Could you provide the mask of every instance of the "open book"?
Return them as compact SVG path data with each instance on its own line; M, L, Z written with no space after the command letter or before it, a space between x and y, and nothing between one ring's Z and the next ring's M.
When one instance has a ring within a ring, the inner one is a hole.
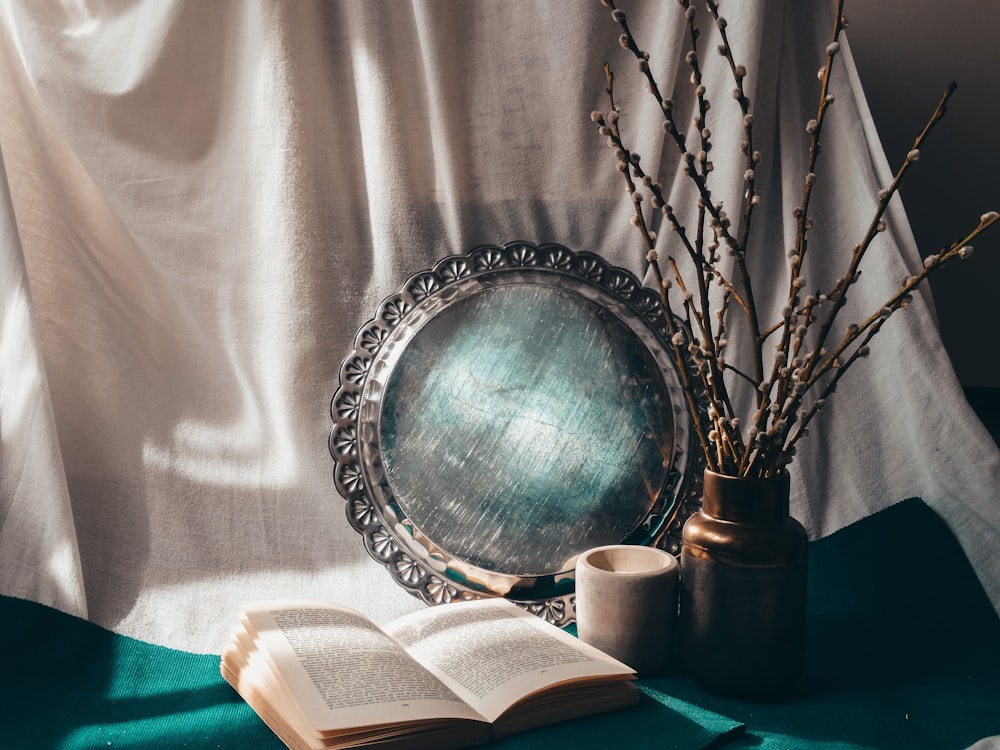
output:
M497 598L434 606L402 617L381 629L359 613L336 604L307 601L272 602L246 607L221 659L221 673L284 743L294 750L309 748L458 748L480 744L530 728L638 703L639 695L632 669L503 599Z

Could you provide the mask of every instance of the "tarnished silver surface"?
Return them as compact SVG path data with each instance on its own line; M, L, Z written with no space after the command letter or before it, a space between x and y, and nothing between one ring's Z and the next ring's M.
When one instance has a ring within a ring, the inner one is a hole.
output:
M561 627L574 621L573 572L577 555L589 548L621 542L659 546L677 555L682 523L697 507L703 460L694 446L673 355L665 341L659 299L627 270L611 266L598 256L552 244L537 246L521 242L476 248L466 255L450 257L409 279L400 292L386 299L356 336L354 350L344 361L331 409L334 424L329 441L337 489L346 500L348 521L363 537L366 549L402 586L429 604L501 594Z

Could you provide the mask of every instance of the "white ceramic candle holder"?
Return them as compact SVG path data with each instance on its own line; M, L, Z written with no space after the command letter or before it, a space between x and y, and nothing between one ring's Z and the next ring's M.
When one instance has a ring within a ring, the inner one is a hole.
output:
M656 548L630 545L613 545L593 549L581 554L576 564L576 614L578 635L581 639L631 667L641 674L651 674L662 670L666 664L677 613L679 565L675 556Z

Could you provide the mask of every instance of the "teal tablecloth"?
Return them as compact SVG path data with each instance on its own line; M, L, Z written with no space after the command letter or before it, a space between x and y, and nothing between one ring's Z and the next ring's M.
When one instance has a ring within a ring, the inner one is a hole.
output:
M956 541L936 515L918 500L909 500L811 545L809 647L806 677L798 697L770 704L727 701L703 692L679 673L641 681L645 697L638 707L530 732L492 745L497 748L729 748L965 748L984 736L1000 734L1000 622ZM15 750L62 748L201 748L253 750L282 746L219 676L217 656L188 654L126 638L36 604L0 596L0 631L6 651L0 683L0 747Z

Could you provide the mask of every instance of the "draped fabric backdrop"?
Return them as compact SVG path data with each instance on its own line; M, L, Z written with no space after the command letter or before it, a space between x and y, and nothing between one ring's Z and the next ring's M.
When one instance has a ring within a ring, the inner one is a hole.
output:
M410 274L483 243L555 241L643 272L643 256L613 157L588 116L606 105L602 63L615 65L624 126L647 168L672 190L679 211L692 211L671 147L607 11L595 0L263 2L1 0L0 19L0 592L50 604L126 634L191 651L217 652L242 601L293 595L336 598L382 621L420 606L368 558L333 486L327 440L330 398L357 329ZM816 538L907 497L920 496L942 515L960 539L995 605L1000 605L1000 454L967 405L939 340L931 300L925 295L886 326L870 357L847 377L794 463L794 510ZM756 0L723 4L736 57L748 67L763 197L752 251L761 307L774 317L783 305L785 254L792 241L791 208L799 202L807 140L830 23L827 3ZM815 214L810 282L830 283L866 226L889 171L846 44L836 66ZM898 200L843 319L863 320L921 262ZM681 16L675 3L635 3L629 17L660 81L690 111ZM740 118L717 54L706 55L718 196L737 206L744 167L737 157ZM969 217L956 217L956 235L986 207L973 207ZM706 49L715 50L706 15ZM661 254L673 247L663 231Z

